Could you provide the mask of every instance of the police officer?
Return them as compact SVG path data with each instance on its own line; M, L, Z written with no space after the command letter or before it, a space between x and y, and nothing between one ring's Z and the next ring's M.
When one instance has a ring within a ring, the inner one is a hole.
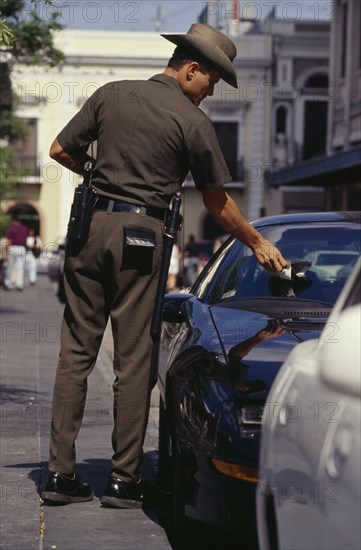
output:
M207 24L193 24L186 34L161 35L177 46L164 72L144 81L123 81L111 82L98 89L60 133L51 146L50 156L74 173L83 174L89 144L97 140L97 156L93 179L97 196L88 239L84 244L69 243L67 247L64 278L66 301L62 327L61 348L54 389L49 464L49 478L42 495L43 500L62 502L81 502L93 499L92 489L75 474L75 441L81 424L86 397L87 379L94 366L107 322L110 317L114 341L114 416L112 469L101 503L106 506L133 508L142 506L143 484L139 469L148 416L152 379L150 360L152 347L150 327L161 261L164 221L171 198L179 190L189 170L207 208L224 230L250 247L258 261L266 268L281 271L286 263L280 252L248 223L223 187L231 178L210 120L198 107L203 99L213 94L214 87L220 78L237 88L236 74L232 62L236 55L235 45L227 36Z

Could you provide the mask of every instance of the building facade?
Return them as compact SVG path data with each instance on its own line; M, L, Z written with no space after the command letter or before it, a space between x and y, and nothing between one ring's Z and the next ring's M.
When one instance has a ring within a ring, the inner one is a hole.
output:
M269 196L282 189L291 194L296 191L307 193L316 186L324 190L324 210L361 210L361 3L353 0L334 0L333 18L331 22L330 75L328 87L328 104L326 141L319 153L314 156L297 158L283 167L273 165L271 170L266 174L266 184ZM324 122L324 115L322 115L322 125Z
M329 68L330 46L330 24L326 22L294 21L273 20L264 21L264 31L272 36L273 52L271 133L270 137L271 151L269 167L265 170L266 178L270 171L281 171L287 167L325 154L328 130ZM300 186L289 187L280 185L276 187L265 186L267 214L317 210L323 210L325 206L324 189L316 184L306 189Z

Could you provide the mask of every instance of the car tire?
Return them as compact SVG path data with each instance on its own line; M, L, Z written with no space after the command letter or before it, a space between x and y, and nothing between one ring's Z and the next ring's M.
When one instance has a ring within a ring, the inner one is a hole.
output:
M159 399L159 429L158 452L158 483L161 490L165 492L170 492L171 488L172 468L171 457L169 451L169 432L164 403L161 397Z

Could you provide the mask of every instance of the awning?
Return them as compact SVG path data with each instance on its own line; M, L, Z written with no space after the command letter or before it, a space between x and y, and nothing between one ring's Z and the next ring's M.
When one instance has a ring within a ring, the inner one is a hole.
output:
M353 183L361 181L361 146L354 149L340 152L327 156L310 159L284 168L265 172L265 182L269 187L290 186L294 185L317 186L325 186L337 184L344 184Z

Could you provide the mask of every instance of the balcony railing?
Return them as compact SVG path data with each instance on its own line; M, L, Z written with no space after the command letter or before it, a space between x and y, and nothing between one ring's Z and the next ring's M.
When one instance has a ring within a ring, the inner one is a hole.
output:
M40 164L37 159L37 155L23 154L16 152L15 151L13 160L9 163L6 163L6 165L1 167L1 171L8 176L15 177L19 183L29 180L31 181L34 179L39 180L41 173Z

